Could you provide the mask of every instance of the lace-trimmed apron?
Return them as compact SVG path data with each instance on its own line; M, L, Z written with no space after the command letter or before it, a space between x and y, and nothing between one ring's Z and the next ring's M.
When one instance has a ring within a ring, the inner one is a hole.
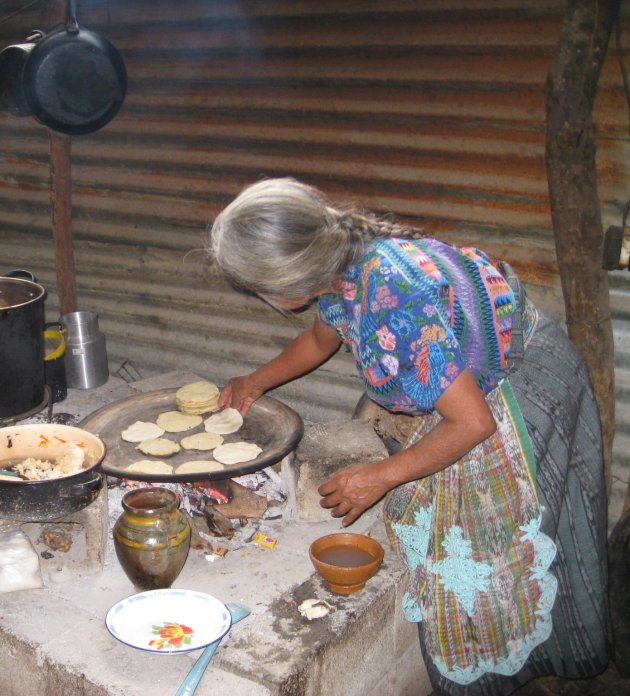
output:
M408 567L408 583L403 598L403 613L410 622L424 622L425 649L442 676L465 686L488 672L511 676L520 670L532 650L549 637L552 627L550 613L556 596L557 580L548 570L557 550L552 540L540 531L542 510L535 489L535 462L526 426L506 375L486 398L497 424L497 432L449 467L426 478L400 486L388 495L384 510L389 539ZM515 313L509 371L516 369L523 354L523 326L534 327L535 312L507 264L502 270L515 291L521 309ZM405 446L411 446L432 429L440 419L438 412L421 418Z

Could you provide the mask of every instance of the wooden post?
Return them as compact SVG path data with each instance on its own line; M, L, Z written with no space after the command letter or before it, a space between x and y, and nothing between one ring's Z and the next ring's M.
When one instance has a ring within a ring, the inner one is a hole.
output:
M72 235L72 214L70 142L70 136L49 130L50 148L50 173L51 185L52 229L56 263L57 290L61 315L77 311L77 302L74 259Z
M594 136L592 116L598 81L612 28L619 9L620 0L568 0L566 12L555 54L547 79L547 130L546 147L548 183L557 259L565 304L568 333L587 365L599 408L603 432L604 466L608 492L611 485L611 465L615 418L614 369L614 352L607 272L603 270L603 234L597 185Z
M72 235L72 225L70 137L49 129L50 169L50 193L52 230L56 267L57 291L60 315L77 310L77 303ZM65 23L67 16L67 0L50 0L42 4L40 22L43 28Z

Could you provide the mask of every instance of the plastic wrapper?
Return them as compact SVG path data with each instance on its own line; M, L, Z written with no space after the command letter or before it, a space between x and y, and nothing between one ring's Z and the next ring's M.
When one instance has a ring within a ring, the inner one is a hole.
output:
M0 527L0 594L20 590L41 588L43 584L39 562L39 558L27 534L17 527Z

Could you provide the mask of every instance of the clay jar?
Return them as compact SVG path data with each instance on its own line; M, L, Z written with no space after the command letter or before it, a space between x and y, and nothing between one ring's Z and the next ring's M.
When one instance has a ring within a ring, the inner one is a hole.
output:
M168 588L179 575L185 563L189 551L191 534L189 524L179 509L178 495L162 487L134 489L124 495L122 501L123 512L117 520L113 528L114 547L119 561L123 569L136 588L143 590Z

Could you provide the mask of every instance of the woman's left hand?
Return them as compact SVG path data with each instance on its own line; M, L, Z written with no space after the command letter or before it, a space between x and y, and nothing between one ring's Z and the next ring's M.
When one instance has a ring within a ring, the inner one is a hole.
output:
M322 507L330 509L332 517L343 517L342 525L347 526L354 522L364 511L376 503L388 492L389 488L381 479L378 470L378 465L353 465L339 471L332 476L318 488L318 492L323 496L319 503Z

